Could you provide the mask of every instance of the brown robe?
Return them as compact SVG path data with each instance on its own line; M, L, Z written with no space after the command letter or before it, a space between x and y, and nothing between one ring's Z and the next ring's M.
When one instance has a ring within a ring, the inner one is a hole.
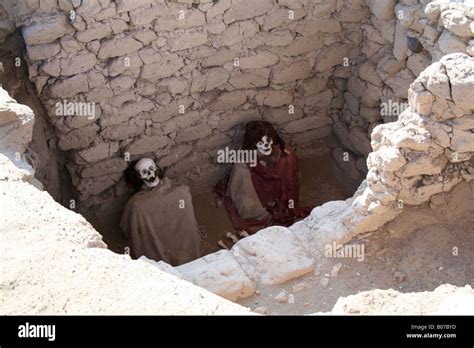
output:
M130 198L124 209L120 225L126 236L131 242L133 256L138 257L143 255L150 259L158 261L162 260L174 266L189 262L201 256L200 234L194 212L190 191L187 186L172 186L168 178L164 178L156 187L140 191Z

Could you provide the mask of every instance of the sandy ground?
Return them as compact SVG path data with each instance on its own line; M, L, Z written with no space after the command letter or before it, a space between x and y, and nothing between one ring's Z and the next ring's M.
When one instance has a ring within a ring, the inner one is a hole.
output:
M279 286L270 287L239 303L254 310L259 307L266 307L267 314L306 314L330 311L340 296L346 296L373 289L393 289L403 293L432 291L440 285L446 283L458 286L474 285L474 199L462 198L464 194L474 196L474 192L463 192L459 198L453 198L451 203L433 210L427 205L407 209L393 222L365 238L354 240L351 244L365 245L365 256L362 262L352 258L323 258L319 260L317 269L312 273ZM462 205L461 201L472 206L463 208L465 212L461 214L453 214L453 205ZM280 303L274 298L285 290L286 301ZM342 265L337 275L331 277L331 270L338 264ZM424 312L422 302L419 307L409 311L415 314ZM328 278L329 282L325 287L321 282L321 278Z

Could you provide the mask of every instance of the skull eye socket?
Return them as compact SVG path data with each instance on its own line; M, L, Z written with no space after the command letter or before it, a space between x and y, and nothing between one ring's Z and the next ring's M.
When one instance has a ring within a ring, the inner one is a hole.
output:
M153 165L149 167L148 170L150 171L154 171L155 169L155 168Z
M259 141L257 144L258 147L262 147L264 145L263 141Z

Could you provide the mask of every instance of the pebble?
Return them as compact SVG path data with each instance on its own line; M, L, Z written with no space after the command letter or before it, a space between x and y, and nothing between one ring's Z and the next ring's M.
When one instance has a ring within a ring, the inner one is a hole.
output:
M445 269L442 267L443 266L439 267L439 269L437 270L442 271Z
M398 283L400 283L406 280L406 275L405 275L402 273L398 271L397 270L394 274L394 280Z
M267 314L268 310L267 307L263 306L261 306L254 309L255 314L256 313L261 314Z
M301 290L305 289L306 285L305 283L299 283L293 286L293 291L296 292L303 291Z
M274 300L280 303L287 302L288 298L286 291L284 291L280 292L277 296L275 296Z
M337 263L339 264L334 265L331 271L331 275L332 277L336 277L339 273L340 269L342 268L342 264L341 263Z
M320 282L322 286L327 287L329 283L329 279L325 277L321 278Z

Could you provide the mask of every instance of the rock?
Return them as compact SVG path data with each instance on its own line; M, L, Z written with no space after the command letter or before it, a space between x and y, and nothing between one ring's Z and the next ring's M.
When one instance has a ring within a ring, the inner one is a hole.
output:
M27 46L27 51L29 59L34 60L43 60L48 59L55 56L55 55L59 53L60 49L60 45L56 43L52 44L47 44L31 46Z
M369 137L368 138L367 133L363 128L359 127L354 127L350 129L349 134L349 139L353 146L353 148L356 152L361 154L365 156L367 156L372 150Z
M341 263L337 263L336 266L335 264L331 270L331 277L337 277L341 268L342 268L342 264Z
M396 175L400 177L413 177L419 175L432 175L439 174L446 165L448 161L447 157L441 156L436 158L432 158L429 154L428 156L416 156L415 159L410 160L404 167L397 171Z
M163 78L169 77L178 71L184 66L184 62L182 58L175 54L170 54L165 56L161 56L159 61L155 63L144 65L141 70L140 77L143 79L150 81L156 81Z
M211 127L206 124L201 124L189 128L181 132L175 139L177 143L182 143L191 141L209 136L212 132L212 131Z
M407 68L412 72L414 76L419 76L424 69L430 65L431 61L427 55L423 53L418 53L420 54L414 54L409 57L407 61Z
M74 28L70 26L65 16L58 15L56 16L46 17L44 21L39 21L38 23L25 27L23 27L22 31L24 40L27 45L37 45L50 43L59 38L63 36L74 32Z
M277 90L263 90L256 95L255 99L258 105L261 105L273 107L278 107L291 104L292 100L293 100L293 96L290 92Z
M120 158L110 158L105 160L97 162L82 169L80 175L83 178L93 178L110 174L121 173L127 168L128 164L124 159Z
M376 71L376 67L373 63L369 62L366 62L359 66L359 72L360 78L372 84L377 86L381 86L383 85L382 81L378 75Z
M293 114L290 114L290 111L288 107L283 107L281 108L271 108L268 112L264 114L264 119L274 124L279 125L286 123L291 120L295 120L299 119L304 116L303 110L301 108L295 107Z
M270 32L260 32L250 39L249 47L257 47L261 46L276 47L286 46L292 42L294 38L292 33L288 30L278 30Z
M213 4L213 5L206 13L206 18L209 23L213 18L223 14L226 10L230 8L231 4L231 0L223 0Z
M263 15L273 7L273 0L259 0L258 2L250 0L233 0L232 5L224 14L224 20L225 24L229 24L238 21L242 21L251 18Z
M98 23L93 26L88 28L83 31L78 32L76 35L76 39L80 42L90 42L96 40L98 40L111 36L113 32L111 27L109 23Z
M147 22L153 20L159 15L161 17L155 23L154 28L155 32L172 31L178 29L184 29L204 26L206 23L205 15L199 11L189 11L185 13L185 18L180 20L176 18L174 14L164 17L160 12L162 11L158 8L157 14L150 18ZM143 22L143 13L138 13L136 17L141 21L137 23ZM145 8L142 12L146 13L149 10Z
M438 40L437 44L439 48L443 54L448 54L456 52L466 52L466 49L467 45L456 36L452 34L446 29L444 29Z
M288 10L282 8L274 7L268 12L263 23L263 27L262 27L264 31L269 31L276 28L286 27L284 26L303 18L308 13L302 8L294 10L293 11L291 18L290 18Z
M419 76L422 81L426 81L426 88L436 97L443 99L450 99L450 94L449 79L446 73L445 67L440 63L438 62L431 65Z
M326 16L336 11L336 0L329 0L327 1L319 1L315 3L314 8L313 15L318 18Z
M197 76L193 79L190 91L192 93L204 91L209 91L222 86L228 82L230 75L225 69L221 68L210 68L212 69L203 70L201 75ZM183 86L186 88L186 85Z
M261 120L262 118L258 110L259 109L249 109L251 110L234 111L229 114L224 115L224 117L217 122L217 127L219 131L223 132L227 131L232 128L239 125L245 124L250 121Z
M163 16L164 12L168 10L166 6L159 4L160 5L143 8L139 8L129 12L130 24L136 27L148 25L156 19L161 15ZM161 21L169 23L166 19L166 17L161 17L156 23L160 23ZM174 18L174 25L177 22L185 22L182 20L178 20ZM162 27L159 27L154 30L158 32L163 30Z
M271 79L272 83L279 84L283 84L307 78L311 74L312 67L307 60L300 60L288 65L278 65L273 68L273 73Z
M236 58L238 58L239 54L238 52L227 48L220 48L220 49L210 56L203 59L202 64L203 67L206 67L221 66L232 61Z
M320 281L320 283L323 287L327 287L329 284L329 279L325 277L322 277Z
M57 98L67 98L72 97L82 92L89 92L89 87L87 81L86 74L80 74L69 78L59 80L50 87L50 92L52 97Z
M306 288L306 284L304 283L297 283L299 284L295 284L292 289L293 289L293 292L299 292L305 289Z
M260 307L255 308L253 312L256 313L264 315L268 313L268 308L264 306L260 306Z
M451 10L446 10L441 13L441 21L444 27L453 33L461 37L473 37L474 35L471 24L473 20L469 20L462 12L458 10L453 9Z
M394 18L395 14L395 8L396 0L369 0L369 6L372 13L377 17L381 19L388 20Z
M404 69L399 72L393 77L386 79L385 82L395 93L396 97L403 99L407 99L408 95L408 90L411 84L415 78L412 74L409 69Z
M326 86L328 82L328 78L321 77L317 76L319 77L314 77L304 80L298 88L298 92L299 91L306 96L309 95L320 94Z
M131 53L138 51L143 46L141 42L138 41L132 37L126 37L118 39L115 38L106 40L102 42L98 54L98 58L104 60L109 58L116 57L124 56Z
M133 117L138 115L141 113L153 110L155 108L155 104L149 99L144 98L140 101L136 102L136 101L129 102L125 104L120 108L119 112L113 115L106 117L102 117L100 121L101 126L107 126L121 123L126 121Z
M108 66L107 68L108 72L108 76L114 77L120 74L129 72L130 71L135 71L141 67L143 63L138 54L136 53L130 55L109 60Z
M284 133L297 133L323 127L332 124L332 119L328 117L318 116L314 116L312 117L307 117L296 120L289 123L284 127Z
M473 58L461 53L445 56L440 62L446 66L446 71L450 81L452 98L457 107L467 109L474 109L474 58Z
M246 102L247 98L245 93L238 91L230 92L221 94L209 107L211 110L216 111L225 110L237 107L241 105Z
M396 171L406 164L406 160L400 150L392 147L383 146L376 151L369 154L367 161L369 167L374 167L379 168L382 170L393 172Z
M424 12L425 12L425 16L432 22L437 22L441 12L440 9L440 3L435 1L432 1L426 5Z
M400 61L402 61L407 58L407 54L408 46L406 32L407 34L407 29L403 26L397 21L396 27L395 30L395 38L394 42L393 53L396 59Z
M59 137L58 146L61 150L65 151L73 149L78 149L87 147L96 139L99 128L99 126L95 124L91 124L91 125L81 128L73 130L66 134Z
M136 79L129 76L120 76L115 78L110 81L110 85L115 95L117 95L130 89L134 86Z
M170 51L173 52L184 50L203 45L208 42L208 38L206 33L195 33L193 34L189 33L185 33L175 39L169 40L168 44L170 47Z
M77 154L83 160L90 163L96 162L110 158L114 156L118 152L119 148L119 142L100 142L102 143L97 143L85 149L78 151Z
M116 125L106 127L105 126L101 132L101 136L105 139L114 141L123 140L143 134L145 127L145 122L142 120L133 118L129 120Z
M317 35L312 36L307 36L299 37L293 40L283 51L283 55L288 56L297 56L305 53L312 52L316 51L322 48L324 44L322 39Z
M28 106L19 104L12 98L8 94L3 88L0 88L0 149L4 150L7 149L12 152L21 154L25 151L28 144L32 140L34 117L34 113Z
M334 315L345 315L349 314L366 315L411 315L415 314L414 308L417 308L416 315L423 315L433 314L442 315L456 315L469 314L472 309L471 303L474 296L471 286L459 287L445 284L440 286L433 291L428 291L413 293L403 293L391 289L387 290L378 290L365 291L358 294L345 297L340 297L330 313Z
M132 2L131 2L127 0L116 0L117 9L117 13L128 12L141 7L145 7L146 6L154 3L156 1L152 0L136 0Z
M66 76L70 76L79 74L87 71L94 67L97 61L96 56L91 53L87 53L79 55L66 59L61 59L60 64L61 74Z
M304 36L310 36L314 35L318 33L339 33L341 30L341 26L339 21L332 19L319 18L318 20L312 19L307 19L302 23L295 29L296 31Z
M207 255L189 263L176 267L176 270L187 280L216 294L232 301L249 297L254 294L255 288L252 282L247 276L233 256L232 253L226 250L222 250L215 253Z
M155 151L156 151L164 147L170 143L170 139L168 137L159 135L155 135L153 136L142 136L133 141L125 150L127 152L132 156L137 155L141 155Z
M317 55L315 67L316 71L323 72L329 70L333 67L337 65L343 65L343 59L348 57L348 50L347 45L336 43L321 51L321 53Z
M270 69L261 69L263 70L258 70L246 73L244 73L237 71L233 71L230 76L229 84L236 89L243 89L264 87L268 86L269 82L270 73Z
M142 261L152 265L156 267L162 271L179 278L182 278L181 274L172 266L163 261L157 261L150 259L149 260L146 256L142 256L138 258L138 261Z
M244 270L254 282L269 285L279 284L289 280L313 271L314 267L313 260L307 257L304 250L298 241L288 229L281 227L269 227L249 237L242 239L233 246L232 250L237 260Z
M286 291L282 290L279 294L274 297L274 299L276 302L283 303L288 302L288 296L286 292Z
M406 275L405 275L398 271L397 270L394 274L394 281L397 283L401 283L405 281L406 279Z
M255 69L261 69L277 64L279 60L278 56L268 52L263 51L253 56L242 57L240 60L240 65L239 65L242 70Z
M407 46L410 51L414 53L419 53L423 51L424 49L423 45L420 42L416 37L407 36Z
M455 129L453 131L453 136L451 142L451 149L458 153L474 152L474 142L473 144L474 137L474 133Z

